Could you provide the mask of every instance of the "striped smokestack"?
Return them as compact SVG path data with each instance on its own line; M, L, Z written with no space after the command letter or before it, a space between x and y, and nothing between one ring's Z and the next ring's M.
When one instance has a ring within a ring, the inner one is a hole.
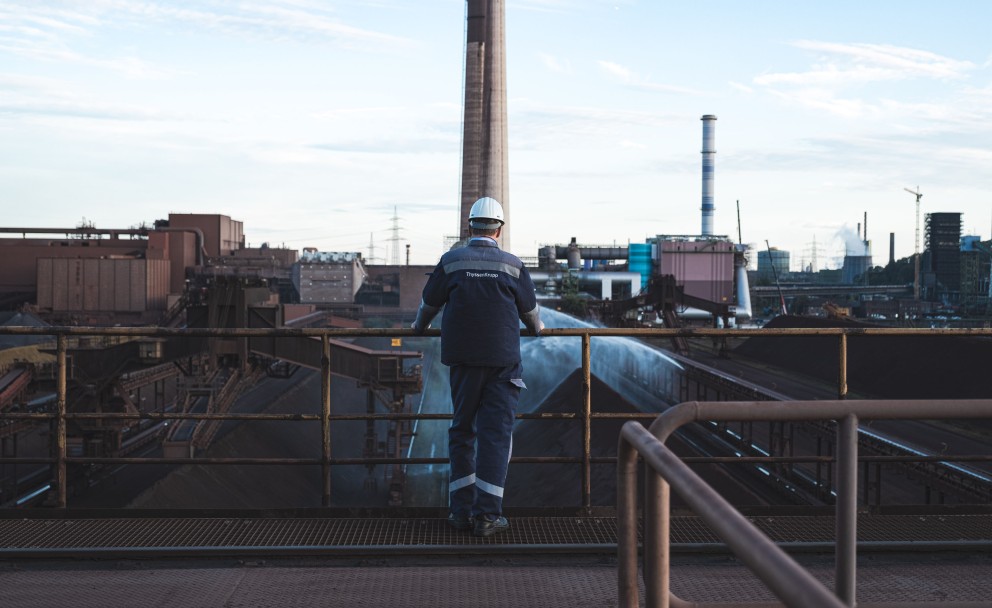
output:
M466 51L465 59L461 194L458 234L464 239L468 237L468 215L474 202L483 197L493 197L502 204L506 224L502 232L501 245L504 250L510 250L510 214L508 177L506 83L504 19L505 11L504 0L467 0Z
M715 154L715 123L718 118L714 115L705 115L701 117L703 124L702 171L702 226L701 235L710 237L713 233L714 194Z

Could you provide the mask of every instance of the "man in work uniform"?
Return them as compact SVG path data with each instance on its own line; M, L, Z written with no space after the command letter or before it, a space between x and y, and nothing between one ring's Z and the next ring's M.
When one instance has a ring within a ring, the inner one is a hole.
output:
M449 524L460 530L472 529L475 536L488 536L507 529L510 525L502 513L502 499L512 444L512 432L519 393L523 387L520 347L520 320L536 336L543 329L533 283L527 270L518 258L499 249L497 242L504 224L502 205L492 197L484 197L475 202L469 214L470 239L466 246L445 253L428 280L413 329L421 334L443 307L441 333L442 363L449 366L454 415L449 432Z

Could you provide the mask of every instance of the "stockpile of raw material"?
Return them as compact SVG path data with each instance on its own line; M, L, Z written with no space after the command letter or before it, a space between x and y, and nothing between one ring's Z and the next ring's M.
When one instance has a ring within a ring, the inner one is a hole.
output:
M183 465L158 481L129 504L133 508L245 508L258 509L320 507L323 487L320 466L233 465ZM237 458L258 457L319 459L321 455L320 421L252 421L234 425L222 432L204 455L219 458ZM270 380L258 390L268 390L268 394L257 396L251 391L241 401L257 400L262 404L272 403L263 411L273 414L319 414L321 397L320 376L316 371L302 370L290 380ZM385 505L387 487L379 475L378 484L372 484L364 466L332 467L333 506L356 506ZM361 454L364 440L364 422L344 421L332 426L332 456L337 457L354 457ZM331 380L332 400L342 413L360 413L365 411L365 391L351 382Z
M581 505L582 464L518 464L510 465L504 504L508 507L575 507ZM582 419L562 420L528 420L519 421L513 437L513 456L563 456L580 458L582 453ZM581 370L575 370L535 409L535 413L577 413L581 411L583 399ZM703 478L735 505L756 505L756 499L739 485L726 471L712 464L693 467ZM591 457L615 457L621 428L626 421L622 419L593 420L591 434ZM616 464L594 464L591 468L591 497L593 506L616 505ZM592 412L597 413L638 413L637 409L597 377L591 376ZM667 441L667 446L680 456L698 455L676 436ZM673 494L673 505L679 506L682 502ZM641 420L646 427L651 420Z
M581 506L581 489L582 469L580 464L512 464L508 474L505 502L506 506ZM583 440L581 420L528 420L519 421L513 437L513 456L558 456L581 457ZM577 369L559 385L533 413L579 413L583 407L582 372ZM592 456L615 456L620 429L625 420L593 420L591 436ZM594 375L591 383L593 412L634 413L638 411ZM593 503L598 505L615 504L615 465L593 465L591 470Z
M928 336L848 336L848 390L867 397L920 399L935 398L992 398L992 386L987 379L988 362L992 359L992 340L978 337ZM829 382L837 382L839 351L839 337L751 337L733 351L738 354ZM790 316L781 316L768 323L767 328L879 327L854 321Z

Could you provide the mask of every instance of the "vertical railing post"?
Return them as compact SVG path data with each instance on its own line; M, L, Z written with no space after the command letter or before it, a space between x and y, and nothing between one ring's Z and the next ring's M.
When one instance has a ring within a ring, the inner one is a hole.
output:
M637 452L621 433L618 451L617 505L618 549L618 608L637 608L639 604L639 591L637 581L638 572L637 521L637 481L636 477L637 465ZM625 424L638 424L632 421Z
M823 490L821 478L822 464L820 460L815 463L816 493L817 497L821 497L823 494ZM816 442L816 457L822 457L822 438L817 435Z
M321 425L322 447L322 477L323 483L322 506L327 507L331 506L331 471L330 467L331 453L330 422L331 405L330 394L331 369L330 362L330 347L329 336L325 333L321 335L322 345L321 368L321 392L322 402Z
M847 333L840 334L839 355L838 380L838 399L842 400L846 399L848 390L847 381Z
M670 597L670 485L659 473L649 466L645 466L645 492L643 538L643 566L645 589L645 606L649 608L668 608Z
M67 336L63 333L59 333L57 337L57 390L56 413L56 463L55 480L57 488L57 508L67 508L67 472L66 468L67 436L66 414L67 410Z
M857 469L858 449L858 417L853 413L838 421L837 456L837 495L835 508L836 530L836 549L835 564L836 596L848 606L854 606L856 598L857 507L858 473Z
M582 333L583 403L582 419L583 429L583 462L582 485L582 495L583 507L591 509L591 338L589 333Z

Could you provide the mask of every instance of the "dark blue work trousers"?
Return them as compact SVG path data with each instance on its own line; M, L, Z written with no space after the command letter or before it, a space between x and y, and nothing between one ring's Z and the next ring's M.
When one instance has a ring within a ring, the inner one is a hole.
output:
M523 385L521 364L504 367L457 365L450 367L450 382L454 412L449 434L449 456L450 460L449 497L451 513L475 516L486 514L500 515L508 465L512 449L512 433L519 394Z

